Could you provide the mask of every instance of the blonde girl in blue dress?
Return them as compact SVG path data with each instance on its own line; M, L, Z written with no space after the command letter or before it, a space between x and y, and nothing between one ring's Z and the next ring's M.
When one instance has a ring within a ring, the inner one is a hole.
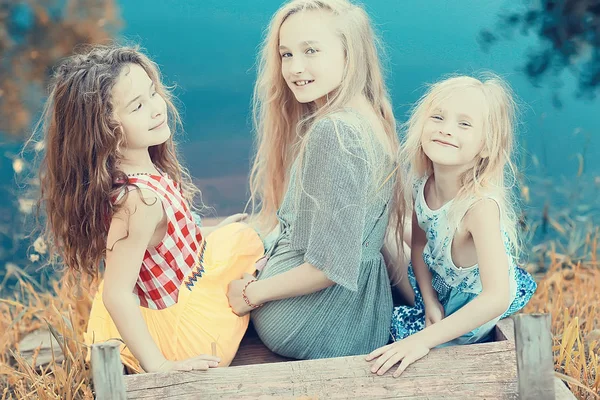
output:
M415 291L415 305L396 307L392 319L392 334L396 342L379 348L367 355L367 361L375 360L371 371L382 375L394 365L401 362L393 376L399 376L408 365L425 356L432 347L453 344L469 344L488 340L498 320L521 309L533 295L536 285L532 277L516 265L519 246L515 201L512 197L515 167L511 160L514 145L515 103L510 89L504 81L493 75L480 80L466 76L453 77L432 85L415 107L407 124L407 135L400 158L408 163L408 188L412 188L413 210L411 260L408 274ZM397 187L397 195L402 195L403 189Z

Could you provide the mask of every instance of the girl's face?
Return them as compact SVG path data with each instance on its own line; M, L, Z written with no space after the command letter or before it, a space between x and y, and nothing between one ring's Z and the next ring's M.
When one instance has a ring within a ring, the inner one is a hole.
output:
M435 165L451 167L467 167L473 166L479 156L485 156L483 151L485 140L483 129L483 122L485 98L481 91L474 88L467 88L455 91L429 110L422 132L421 143L424 153Z
M162 96L156 92L155 85L143 68L137 64L130 64L124 67L113 89L113 95L116 117L124 131L126 139L126 146L127 150L143 149L163 143L169 138L171 134L167 119L167 108L166 103Z
M282 63L282 76L298 102L303 103L316 102L318 107L326 102L328 94L340 86L344 72L345 56L343 46L339 36L335 30L335 19L333 15L327 12L315 10L309 10L293 14L287 18L280 28L279 37L279 50Z

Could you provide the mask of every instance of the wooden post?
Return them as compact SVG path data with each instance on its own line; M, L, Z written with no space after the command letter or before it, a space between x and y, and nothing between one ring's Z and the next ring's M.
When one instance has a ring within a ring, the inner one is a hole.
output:
M120 342L114 341L105 342L92 345L91 354L92 375L96 397L97 400L126 400L125 384L123 373L123 365L120 358Z
M519 394L519 398L525 400L536 400L555 399L555 392L554 387L555 383L551 331L550 333L551 319L550 314L519 314L514 316L515 324L515 338Z

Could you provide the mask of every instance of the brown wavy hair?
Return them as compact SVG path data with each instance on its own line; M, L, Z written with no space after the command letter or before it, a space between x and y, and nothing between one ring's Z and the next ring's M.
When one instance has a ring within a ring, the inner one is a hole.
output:
M111 201L129 182L125 173L118 168L126 142L124 133L115 117L114 108L113 89L123 68L134 63L142 67L155 84L157 92L166 100L169 124L173 133L182 125L169 88L162 84L158 67L135 46L131 47L112 45L89 47L65 60L56 70L52 80L51 89L37 131L43 131L44 152L40 167L40 197L38 201L38 212L44 212L46 219L45 236L51 250L51 256L58 256L69 270L88 274L96 278L106 250L106 239L111 219L121 206ZM179 163L173 135L165 143L149 147L151 161L181 187L186 198L191 203L198 190L193 184L189 174Z

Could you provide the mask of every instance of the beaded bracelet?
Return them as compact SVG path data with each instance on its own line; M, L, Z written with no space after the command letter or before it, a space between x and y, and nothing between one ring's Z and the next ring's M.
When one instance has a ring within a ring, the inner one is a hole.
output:
M260 307L264 305L264 303L263 303L259 305L255 305L250 302L246 294L246 290L248 286L252 283L257 281L258 280L254 279L247 282L242 291L242 296L247 305L253 309L259 308Z

